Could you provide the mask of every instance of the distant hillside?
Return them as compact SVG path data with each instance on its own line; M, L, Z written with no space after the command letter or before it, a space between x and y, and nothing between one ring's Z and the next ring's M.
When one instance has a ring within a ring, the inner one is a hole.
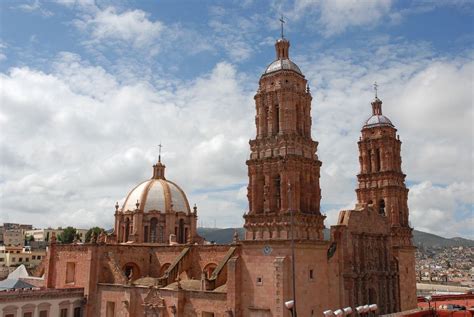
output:
M467 246L474 247L474 241L472 240L457 237L453 238L446 238L438 236L433 234L415 230L413 232L415 246L434 247L444 247L463 246Z
M414 239L414 243L416 246L433 247L467 246L474 247L474 241L467 239L458 237L449 239L432 234L414 230L413 233ZM235 230L237 230L240 239L244 239L244 228L227 228L223 229L219 228L198 228L198 234L205 238L207 241L214 242L218 244L228 244L232 242ZM329 229L324 229L324 235L325 239L329 239Z

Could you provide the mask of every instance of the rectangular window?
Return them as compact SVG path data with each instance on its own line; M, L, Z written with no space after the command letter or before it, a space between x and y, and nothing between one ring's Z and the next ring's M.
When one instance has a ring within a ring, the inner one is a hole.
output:
M44 310L41 310L39 313L39 317L48 317L48 311Z
M214 317L214 313L212 312L204 312L203 310L202 315L202 317Z
M75 283L75 263L73 262L67 262L66 271L66 283L69 284Z
M66 308L64 308L60 310L60 317L68 317L68 309Z
M23 315L23 317L33 317L32 312L25 312Z
M115 317L115 302L107 302L106 307L106 317Z
M5 315L5 317L15 317L15 315L13 314L9 314Z
M314 279L314 272L311 268L309 271L309 279L312 279L310 280Z
M76 317L80 317L82 316L82 312L81 307L76 307L74 308L74 312L73 316Z

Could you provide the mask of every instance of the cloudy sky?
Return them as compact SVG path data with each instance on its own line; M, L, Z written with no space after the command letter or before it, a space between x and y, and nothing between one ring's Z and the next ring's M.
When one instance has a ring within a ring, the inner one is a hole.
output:
M40 226L112 227L115 201L122 201L132 187L151 176L151 165L157 160L158 144L162 142L167 178L177 183L186 191L190 203L198 205L199 223L205 226L241 226L247 206L246 195L247 174L245 161L249 153L248 140L255 136L253 99L260 75L274 57L273 45L280 32L278 18L282 13L286 18L285 34L291 42L290 56L300 67L309 81L313 97L313 138L320 142L318 153L323 163L321 176L322 210L328 216L326 227L335 223L338 210L352 207L355 202L356 175L359 169L357 143L362 125L371 113L372 83L377 81L384 112L397 127L402 141L403 170L407 175L411 224L417 229L448 237L459 236L474 238L473 191L473 88L474 58L473 2L460 0L380 1L330 0L264 1L140 1L42 0L22 1L3 0L0 6L0 222L22 222Z

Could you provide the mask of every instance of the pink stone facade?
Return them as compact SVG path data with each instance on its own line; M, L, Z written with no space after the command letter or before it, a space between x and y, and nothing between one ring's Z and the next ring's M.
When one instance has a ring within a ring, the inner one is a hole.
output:
M249 179L248 190L249 210L244 214L246 238L229 245L205 245L196 232L197 209L178 210L179 202L172 192L166 192L174 183L165 184L164 167L159 161L155 166L152 179L145 184L137 199L136 208L129 209L129 202L115 208L115 233L84 245L59 245L53 240L45 265L47 287L53 289L83 288L86 300L84 306L86 316L253 316L291 316L283 304L292 298L291 214L293 217L297 311L299 316L322 316L323 310L377 303L381 314L416 308L414 251L408 219L407 192L401 167L401 143L391 122L382 115L381 102L377 97L373 103L373 115L364 126L359 144L361 168L356 191L358 202L354 209L341 211L336 225L332 226L330 240L323 238L324 218L320 211L321 191L319 183L321 163L316 153L318 143L311 137L311 94L304 75L289 58L289 41L280 38L276 44L277 57L261 77L256 96L256 137L250 141L250 157L247 162ZM159 181L165 197L152 208L149 202L155 202L152 192ZM157 241L155 224L162 227L163 234Z

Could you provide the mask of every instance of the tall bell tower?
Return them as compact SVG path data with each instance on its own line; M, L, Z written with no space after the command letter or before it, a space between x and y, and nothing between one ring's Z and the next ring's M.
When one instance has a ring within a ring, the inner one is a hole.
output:
M382 114L382 101L376 96L372 103L372 115L366 122L361 131L362 135L358 143L359 148L360 172L358 176L358 187L356 190L359 203L366 203L372 206L379 213L388 217L392 228L392 238L394 245L412 245L411 238L412 235L408 220L408 190L404 183L406 175L402 172L401 165L401 142L396 134L397 130L389 119Z
M294 214L294 238L315 240L323 239L322 231L324 218L320 212L321 191L319 181L321 164L316 153L318 143L311 138L311 104L312 98L306 79L297 65L289 59L290 42L283 37L275 42L276 60L269 65L260 79L258 90L254 98L256 107L256 138L250 141L250 158L247 162L249 179L248 190L249 210L245 217L246 240L279 239L290 239L290 211Z

